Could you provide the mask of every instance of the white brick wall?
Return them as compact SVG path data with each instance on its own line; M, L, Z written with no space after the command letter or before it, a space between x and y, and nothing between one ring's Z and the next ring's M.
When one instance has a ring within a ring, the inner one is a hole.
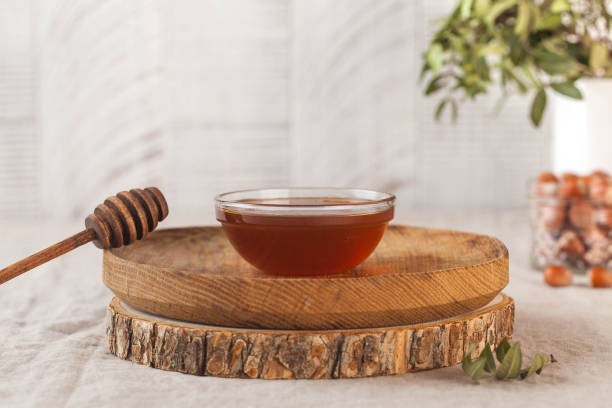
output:
M40 203L39 194L39 150L40 143L37 131L37 91L36 82L37 62L35 34L34 29L35 11L30 0L5 0L0 3L0 217L32 217L36 215Z
M0 217L31 216L39 209L52 216L81 216L105 196L130 186L156 184L164 188L175 213L195 215L194 222L213 222L209 203L215 193L238 188L280 185L354 185L396 191L404 208L509 208L523 205L525 180L549 164L549 126L534 131L527 119L528 99L511 98L498 118L491 115L495 94L462 107L458 124L435 123L431 117L437 100L424 98L417 77L433 21L452 8L453 0L230 0L155 0L52 0L41 2L6 0L0 6Z

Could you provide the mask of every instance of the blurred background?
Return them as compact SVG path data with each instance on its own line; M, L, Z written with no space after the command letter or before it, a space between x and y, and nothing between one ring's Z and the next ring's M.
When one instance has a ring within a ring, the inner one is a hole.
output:
M550 126L546 118L538 130L527 119L530 100L512 97L497 116L492 111L498 95L494 92L462 106L457 123L433 120L436 98L423 97L424 84L417 82L424 52L439 19L448 14L457 3L453 0L346 0L342 1L232 0L181 1L65 0L45 1L3 0L0 4L0 218L15 220L45 217L80 220L108 195L137 186L157 185L166 193L173 214L192 224L215 223L211 201L216 193L238 189L271 186L360 186L397 193L399 214L413 211L502 210L526 206L526 180L550 166Z

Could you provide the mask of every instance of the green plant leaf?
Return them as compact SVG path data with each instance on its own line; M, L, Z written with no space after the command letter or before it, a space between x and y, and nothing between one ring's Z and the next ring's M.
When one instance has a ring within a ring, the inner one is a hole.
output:
M496 368L496 365L495 360L492 353L490 345L487 343L482 353L481 354L480 359L484 359L485 361L484 370L487 372L491 373L495 372Z
M501 343L497 346L496 350L496 354L497 360L501 363L511 346L510 345L507 337L504 337L504 338Z
M475 0L474 7L474 12L475 16L480 17L482 17L486 15L486 14L489 10L491 1L489 0Z
M594 43L590 51L589 58L589 65L594 71L598 71L604 69L608 65L609 61L609 51L605 44L598 43Z
M463 362L462 367L465 373L469 375L476 383L484 376L484 372L485 360L479 359L478 360L466 362L466 361Z
M545 72L551 75L559 75L568 73L576 70L577 66L574 60L570 59L566 59L568 60L558 63L541 63L540 66Z
M505 34L504 39L505 43L509 46L510 50L510 60L514 66L524 65L525 56L525 52L524 47L520 40L518 36L512 32L510 32Z
M549 363L549 361L548 356L544 355L545 354L540 354L540 356L541 366L535 370L536 374L541 375L541 374L543 370Z
M532 104L531 109L530 117L533 124L537 127L539 126L545 109L547 100L546 93L544 89L540 89L536 94Z
M427 63L424 63L422 66L419 76L419 82L423 81L426 75L429 70L429 67Z
M425 90L425 95L430 95L441 89L443 86L441 82L442 81L442 77L438 76L432 79L428 84Z
M594 30L603 32L612 24L612 12L604 7L604 0L578 2L580 6L573 0L457 0L457 5L447 17L439 21L439 27L423 57L424 66L421 74L428 82L423 91L428 96L444 88L448 93L445 103L440 102L434 107L436 116L440 117L449 111L456 112L458 104L490 92L493 85L500 85L504 93L528 93L535 89L529 115L533 124L540 125L546 106L546 91L549 86L555 92L577 99L582 96L573 82L584 77L603 76L612 77L612 45L604 40L597 40L599 34L588 28L593 25ZM599 31L600 21L605 24Z
M517 0L502 0L500 1L496 1L490 8L488 12L485 17L485 21L490 25L493 25L498 16L504 12L517 4Z
M547 73L551 75L556 75L563 74L576 69L577 65L576 61L571 56L559 54L545 49L539 49L532 53L538 66Z
M477 359L472 360L471 356L477 345L473 343L470 344L462 361L462 368L476 383L488 373L494 373L494 377L499 380L512 379L520 378L521 380L530 376L535 373L539 375L545 367L551 363L557 362L551 354L550 357L540 353L536 354L528 368L522 370L522 352L520 347L520 343L510 344L505 337L496 349L497 359L501 362L500 366L496 368L496 364L491 350L491 346L487 343L480 354ZM449 102L453 100L448 99Z
M476 45L476 52L477 56L482 57L488 55L495 54L499 55L506 52L506 48L500 44L494 42L490 42L485 44L480 45Z
M540 47L533 52L533 55L537 62L557 63L564 62L569 57L549 50L548 48Z
M535 373L540 374L545 366L547 365L549 361L548 356L539 353L535 355L533 360L529 369L522 370L520 375L521 379L524 379Z
M439 121L442 113L448 101L445 99L440 102L437 107L434 116L436 121Z
M468 346L468 350L466 352L464 359L465 361L465 358L469 358L470 360L468 361L471 361L471 355L475 349L476 348L476 344L474 343L472 343Z
M531 18L532 18L530 5L525 1L520 1L518 4L518 11L516 21L514 28L514 32L520 37L522 41L526 40L529 33L529 26Z
M538 80L534 75L531 69L526 65L521 66L521 71L534 87L540 87L540 84Z
M505 86L509 81L513 81L516 84L519 91L522 94L526 93L528 89L527 85L523 81L523 80L516 75L513 71L507 68L503 67L501 68L502 74L502 84Z
M505 355L501 364L495 373L495 377L498 379L516 378L520 375L522 362L522 353L520 347L520 343L516 343L512 345Z
M552 30L558 27L562 23L562 18L561 14L549 14L542 17L539 22L536 28L538 30Z
M528 1L528 4L530 9L530 13L529 32L534 32L541 19L542 15L542 13L540 7L533 1Z
M569 0L554 0L551 5L550 11L554 13L559 13L563 12L568 11L571 9L571 4Z
M562 82L560 83L551 83L550 85L552 89L561 94L569 97L575 99L581 100L583 97L581 91L571 82Z
M470 15L472 7L474 0L461 0L460 5L460 15L462 19L467 19Z
M490 70L485 58L481 57L476 60L475 69L480 78L485 81L489 81L490 79Z
M431 69L434 75L438 75L439 72L442 67L443 63L443 49L441 44L437 43L433 43L426 52L425 59L427 63Z
M472 361L471 354L477 345L472 343L468 348L462 363L462 367L463 371L467 374L476 382L484 376L484 371L486 360L479 357L477 360Z

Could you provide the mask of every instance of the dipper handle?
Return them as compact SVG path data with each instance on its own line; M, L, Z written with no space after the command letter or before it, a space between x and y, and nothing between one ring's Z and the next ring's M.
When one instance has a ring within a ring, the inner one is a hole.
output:
M68 238L5 268L0 271L0 284L70 251L91 241L99 248L115 248L130 244L143 238L157 227L158 223L167 217L168 213L167 203L162 193L156 187L149 187L145 189L133 189L128 192L124 191L107 199L104 203L97 206L93 214L88 215L85 221L86 229Z

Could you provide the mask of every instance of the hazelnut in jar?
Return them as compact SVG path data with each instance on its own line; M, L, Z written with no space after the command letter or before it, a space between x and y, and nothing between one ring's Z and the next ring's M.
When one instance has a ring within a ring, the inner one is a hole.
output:
M593 208L588 202L581 200L575 201L570 204L569 215L569 219L572 225L577 228L582 229L588 228L593 225Z
M588 175L580 175L569 173L559 176L549 173L543 173L530 185L530 207L532 231L532 261L535 267L542 269L549 264L563 265L575 271L585 272L587 267L612 265L612 182L610 176L604 172L598 171Z
M609 186L608 178L600 175L592 175L590 180L588 192L589 192L589 197L593 202L597 203L601 203L605 201L606 192Z
M575 175L570 173L563 176L558 189L558 197L561 199L566 200L583 197L584 192L584 187L579 184L578 177Z
M549 172L544 172L540 174L534 187L534 194L538 196L552 196L556 195L559 181L557 177L553 173Z

